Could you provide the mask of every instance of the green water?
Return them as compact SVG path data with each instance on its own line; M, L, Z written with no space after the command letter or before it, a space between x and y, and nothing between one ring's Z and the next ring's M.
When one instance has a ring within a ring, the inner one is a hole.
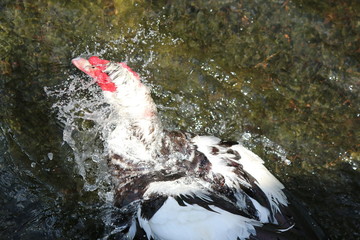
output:
M263 158L269 168L299 200L307 206L310 212L332 239L360 239L360 140L360 96L360 2L347 0L333 1L298 0L290 1L249 0L239 1L224 0L170 1L109 1L11 1L1 0L0 5L0 222L0 239L94 239L107 237L110 225L104 222L104 214L110 207L100 201L97 192L86 190L73 149L63 139L64 125L54 104L60 104L64 95L48 94L47 89L66 90L74 77L84 77L70 64L71 58L95 54L109 60L124 61L140 74L151 87L165 126L201 134L210 134L231 140L239 140ZM86 150L87 141L79 143ZM83 98L88 97L83 90Z

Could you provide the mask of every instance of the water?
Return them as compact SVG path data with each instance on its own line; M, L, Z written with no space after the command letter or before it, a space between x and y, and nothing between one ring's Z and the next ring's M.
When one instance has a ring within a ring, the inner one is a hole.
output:
M1 130L0 139L0 235L2 239L107 239L116 229L111 220L118 211L111 206L112 192L106 168L105 155L100 122L107 119L111 111L102 101L100 92L97 86L70 64L72 57L98 55L110 60L125 61L144 78L144 82L151 87L165 127L169 129L179 129L200 134L211 134L230 140L239 140L263 158L269 168L299 200L307 206L310 212L332 239L356 239L360 237L359 150L359 62L358 51L359 27L357 22L359 3L348 1L332 3L301 1L155 1L99 1L93 4L86 1L66 2L40 1L1 1L0 6L0 100L1 104L0 123Z

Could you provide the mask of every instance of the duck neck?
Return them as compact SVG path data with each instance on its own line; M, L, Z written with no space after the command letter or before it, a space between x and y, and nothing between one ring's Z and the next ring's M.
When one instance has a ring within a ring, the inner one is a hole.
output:
M119 97L113 95L117 93L106 92L105 97L113 107L116 114L117 123L115 128L110 135L109 142L109 147L112 152L129 158L138 161L156 160L155 159L161 149L162 141L164 137L163 128L157 112L156 106L151 97L149 91L146 91L146 94L135 99L130 99L125 96Z

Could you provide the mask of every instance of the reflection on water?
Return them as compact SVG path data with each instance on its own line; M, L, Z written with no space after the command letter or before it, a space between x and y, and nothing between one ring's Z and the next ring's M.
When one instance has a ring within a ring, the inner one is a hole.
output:
M267 165L298 198L308 206L312 214L333 239L352 239L360 237L359 174L359 81L358 50L359 28L357 23L359 3L344 0L331 3L298 0L294 1L139 1L106 0L93 3L82 1L64 3L43 0L39 1L1 1L0 6L0 101L1 105L0 122L1 131L0 138L0 232L3 239L88 239L107 238L115 229L111 220L116 211L111 205L112 193L107 173L101 133L96 122L107 117L110 111L102 102L97 87L70 65L70 60L77 56L99 55L110 60L125 61L143 76L145 82L153 88L153 94L165 126L201 134L212 134L226 139L239 140L262 157Z

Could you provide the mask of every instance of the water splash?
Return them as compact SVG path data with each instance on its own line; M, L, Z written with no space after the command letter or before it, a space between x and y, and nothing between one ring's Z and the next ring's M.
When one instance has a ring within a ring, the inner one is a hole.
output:
M243 133L240 139L240 142L247 146L251 148L255 148L258 144L262 145L267 154L273 154L279 158L281 162L282 162L287 165L291 165L293 163L287 157L287 151L280 145L272 141L268 138L265 136L253 136L250 132L246 132L244 133Z
M111 177L108 171L107 161L108 157L107 152L106 145L104 140L110 132L109 125L113 118L112 109L109 105L105 103L102 92L94 81L86 77L84 78L69 74L68 78L62 85L52 88L45 88L45 93L56 100L53 105L53 109L56 113L59 124L63 127L63 144L67 144L71 149L73 154L73 158L68 160L76 162L77 174L81 176L83 180L83 191L96 193L98 197L95 206L92 204L84 207L97 208L100 212L100 217L105 227L105 238L116 228L113 223L115 213L120 211L113 206L114 192L111 181ZM51 159L51 153L47 154Z
M48 96L54 97L58 100L53 104L53 108L57 115L58 122L63 128L63 141L73 150L73 158L77 165L78 174L84 179L84 191L94 191L100 189L99 194L101 198L106 199L108 185L110 185L109 177L107 173L106 156L102 142L103 138L101 133L103 128L101 124L107 122L111 111L110 107L105 103L101 93L93 81L86 81L76 76L70 75L66 82L63 86L58 86L53 89L44 88Z

